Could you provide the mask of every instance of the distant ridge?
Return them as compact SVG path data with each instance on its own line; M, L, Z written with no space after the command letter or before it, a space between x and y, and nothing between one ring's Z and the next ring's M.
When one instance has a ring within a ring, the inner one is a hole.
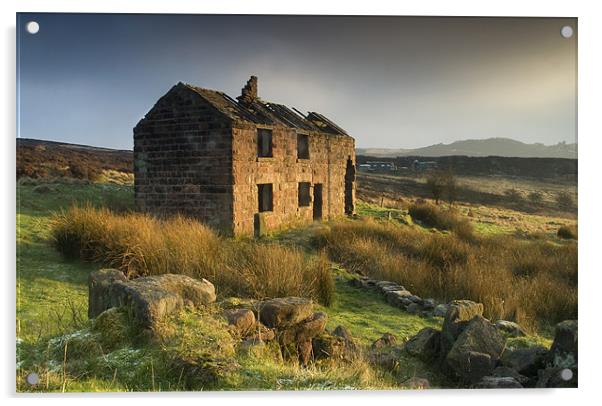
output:
M518 157L529 158L533 157L542 158L560 158L577 159L577 143L559 143L555 145L545 145L540 143L528 144L508 138L490 138L488 139L477 139L457 141L449 144L437 144L425 147L414 149L361 148L355 149L358 155L381 157L414 156L436 157L447 156L468 156L483 157L487 156Z

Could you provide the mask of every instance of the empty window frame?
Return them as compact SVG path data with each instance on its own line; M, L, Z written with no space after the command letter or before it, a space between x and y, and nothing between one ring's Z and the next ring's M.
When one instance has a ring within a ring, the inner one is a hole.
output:
M298 206L301 207L307 207L311 205L310 190L311 186L309 182L300 182L298 185Z
M306 134L297 134L297 158L300 159L308 159L310 158L309 149L309 136Z
M257 129L257 157L273 157L272 144L272 130L266 129Z
M273 210L273 184L258 184L258 212L268 212Z

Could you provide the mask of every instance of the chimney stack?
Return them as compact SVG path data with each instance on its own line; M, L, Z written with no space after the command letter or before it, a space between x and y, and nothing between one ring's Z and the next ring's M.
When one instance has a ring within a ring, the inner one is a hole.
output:
M251 76L244 87L243 87L241 91L241 95L237 99L240 103L245 104L249 104L258 98L257 93L257 80L258 80L256 76Z

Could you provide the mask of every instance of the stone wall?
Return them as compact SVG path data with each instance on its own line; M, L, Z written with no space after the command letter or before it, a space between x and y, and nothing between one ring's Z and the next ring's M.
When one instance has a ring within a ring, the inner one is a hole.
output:
M198 219L212 226L231 233L232 219L232 139L231 120L216 112L202 97L188 90L182 85L177 85L166 94L134 129L134 155L135 195L136 205L139 210L161 216L179 213Z
M273 184L273 211L261 213L266 230L274 230L286 224L309 222L313 220L314 184L323 184L323 219L331 219L345 214L345 179L347 160L351 158L351 163L355 167L354 141L352 137L325 134L318 132L301 132L309 135L310 159L297 159L297 130L279 126L261 126L272 130L273 158L257 158L256 129L254 125L237 123L233 131L233 223L234 233L238 235L250 235L254 233L254 217L258 210L258 196L257 185L265 183ZM298 182L309 182L311 202L309 207L298 207ZM351 193L354 198L355 181L351 185Z

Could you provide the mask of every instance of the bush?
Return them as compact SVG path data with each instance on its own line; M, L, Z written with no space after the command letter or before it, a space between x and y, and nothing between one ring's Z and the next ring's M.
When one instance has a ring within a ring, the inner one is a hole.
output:
M562 226L558 229L557 234L558 238L566 239L575 239L575 241L578 237L577 227L575 226Z
M523 196L520 191L514 188L510 188L510 189L505 190L504 194L510 202L515 203L519 203L523 200Z
M450 209L441 209L428 203L416 203L409 207L409 213L413 220L417 220L426 226L437 228L441 230L449 230L454 232L464 239L469 239L473 238L473 228L471 224L467 219L461 218L459 214L454 210Z
M427 233L415 228L367 219L360 221L334 223L327 229L319 232L316 238L317 246L326 249L333 260L340 262L350 270L382 280L390 280L401 284L422 297L432 297L445 302L454 299L470 299L484 304L485 316L489 318L514 320L526 328L548 327L560 321L577 317L577 243L554 244L543 241L524 241L508 235L476 238L468 242L453 234Z
M568 192L562 191L557 194L556 199L559 208L563 210L572 210L574 207L574 201L573 196Z
M454 203L457 197L457 182L451 171L436 170L428 174L426 180L426 184L437 204L439 204L440 199L446 198L450 204Z
M88 207L75 207L54 216L51 231L53 243L60 252L67 257L100 262L108 266L118 268L130 277L169 273L185 274L197 278L206 278L215 284L220 294L236 295L257 298L287 296L301 296L313 298L325 305L331 304L334 293L333 283L329 265L324 256L310 258L301 250L273 244L237 241L220 237L213 230L194 220L183 217L161 220L137 213L115 214L106 209Z

